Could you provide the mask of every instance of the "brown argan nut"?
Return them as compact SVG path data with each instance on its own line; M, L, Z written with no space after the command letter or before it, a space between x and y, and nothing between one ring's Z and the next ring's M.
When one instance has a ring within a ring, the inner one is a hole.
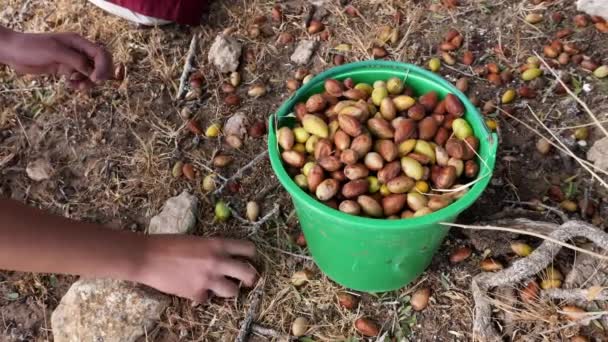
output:
M508 83L512 81L513 80L513 76L511 71L507 69L505 69L500 73L500 77L503 83Z
M329 172L333 172L338 170L338 169L342 168L342 164L339 158L335 156L326 156L324 157L319 159L318 162L320 166L324 169Z
M340 114L338 117L339 128L352 137L356 137L362 134L362 127L360 122L355 117L348 115L344 114Z
M372 54L375 59L383 58L387 56L388 54L388 53L385 48L378 46L376 46L372 48Z
M240 103L240 98L238 95L234 94L229 94L225 97L224 101L226 105L231 106L238 106Z
M340 158L341 162L347 165L351 165L354 164L358 161L359 157L358 153L351 149L346 149L345 151L344 149L340 155Z
M412 294L410 301L411 306L414 311L421 311L425 309L427 307L431 293L431 289L425 287L417 290Z
M526 303L530 304L534 303L538 301L540 288L538 284L535 280L531 280L525 287L521 289L520 294L520 296L523 302Z
M338 208L339 211L352 215L359 215L361 212L361 207L356 201L352 200L345 200L340 203L340 204Z
M462 62L464 64L469 66L473 64L474 60L474 56L472 52L468 50L463 53Z
M439 49L442 51L453 51L457 49L457 46L456 46L450 42L444 42L439 45Z
M287 45L293 43L295 40L294 36L292 33L288 32L283 32L281 33L280 33L277 39L278 43L282 45Z
M224 82L221 87L222 92L227 94L234 93L236 90L236 88L231 84L227 82Z
M469 178L473 178L476 177L479 171L479 167L477 163L473 160L467 160L465 163L464 168L464 172L465 176Z
M361 134L353 139L351 143L350 149L355 151L358 155L359 159L360 158L364 156L371 150L372 146L372 141L371 137L367 134Z
M218 154L213 158L212 163L215 167L223 167L227 166L232 163L233 159L231 156L220 154ZM296 165L291 165L297 167L299 167ZM293 152L291 151L285 151L288 152Z
M182 167L182 174L189 180L194 180L195 174L195 170L192 164L190 163L184 163Z
M336 97L340 97L342 94L344 90L343 85L342 83L336 80L332 79L327 79L324 84L325 91L329 94Z
M452 252L449 257L449 261L454 264L459 263L469 258L472 253L472 252L471 248L467 247L460 247L458 248L457 248L453 251Z
M296 118L300 121L302 121L304 116L308 114L305 103L299 102L301 103L297 103L294 107L294 111L296 115Z
M465 160L469 160L475 158L477 152L479 148L479 140L477 137L473 136L468 136L470 137L465 138L464 143L466 147L464 152L465 152L462 159Z
M450 114L451 114L457 117L461 117L464 113L464 107L462 103L455 95L451 94L447 94L445 98L446 111Z
M426 111L425 107L421 103L417 103L408 109L408 117L414 120L418 121L423 119L426 115Z
M309 171L307 178L308 188L311 192L315 192L318 186L324 179L324 172L320 165L314 165Z
M432 173L431 177L434 182L436 187L440 189L448 189L454 185L456 180L457 176L456 168L450 165L447 166L436 168ZM433 172L436 170L438 172Z
M589 24L588 20L586 15L582 14L577 14L579 15L574 16L573 21L575 25L575 26L580 28L588 26Z
M365 166L369 169L373 171L377 171L381 170L384 166L384 160L382 156L378 153L374 152L370 152L365 155L364 162Z
M518 88L518 93L520 97L525 98L532 99L536 97L536 90L534 90L534 89L524 85L523 85Z
M467 91L469 86L467 77L462 77L458 79L455 85L457 86L455 87L464 93L468 92Z
M346 177L350 180L355 180L364 178L368 176L369 174L369 170L365 165L357 163L358 164L347 165L344 169L344 173Z
M431 140L436 134L439 127L438 123L436 121L433 117L426 117L418 123L418 135L419 139L426 140Z
M383 208L372 196L362 195L357 198L357 202L361 207L362 210L366 215L374 217L381 217L383 214Z
M339 150L343 150L348 149L351 143L351 139L349 135L342 130L339 129L334 135L334 143L337 149Z
M501 79L499 74L493 73L489 73L486 78L489 82L497 86L503 85L502 84L502 79Z
M325 29L325 25L321 22L317 20L313 19L310 22L307 30L309 34L315 34L320 32L324 30Z
M344 55L338 54L337 54L333 56L333 64L337 66L341 65L345 63L345 59Z
M381 139L376 142L375 148L377 152L382 156L385 161L390 162L394 161L398 156L398 149L396 144L391 140Z
M467 148L466 144L462 140L455 138L449 138L446 143L445 148L449 156L458 159L462 159L465 154L466 148Z
M288 165L299 168L303 166L306 160L305 156L301 153L296 151L291 150L289 151L285 151L281 154L283 161L285 161ZM217 158L217 156L214 160L214 162Z
M389 216L394 215L400 213L403 209L406 203L407 197L405 194L392 194L385 196L382 200L382 205L385 216Z
M439 101L437 92L433 91L430 91L419 97L418 102L418 103L422 105L427 112L433 112ZM435 112L439 112L436 109Z
M332 178L340 182L342 182L346 180L346 178L343 170L336 170L330 174Z
M348 310L352 310L356 308L357 307L359 302L359 298L349 293L342 292L344 293L339 293L337 296L339 305L344 308ZM356 202L350 201L348 202L352 202L356 204Z
M355 328L361 335L369 337L374 337L380 334L380 329L378 325L369 319L367 318L360 318L355 321Z
M319 139L316 144L314 150L314 156L316 160L319 160L323 158L331 155L332 151L332 146L331 142L327 139Z
M449 138L450 134L449 130L444 127L439 127L435 135L434 140L435 143L440 146L444 146Z
M394 161L385 165L382 169L378 171L378 175L377 176L378 180L381 184L385 184L396 177L400 174L402 170L400 161Z
M367 125L371 133L381 139L392 139L394 136L394 129L389 122L381 118L375 117L377 118L372 118L367 121Z
M356 179L358 180L353 180L346 183L342 188L342 194L345 198L350 199L357 197L364 194L368 192L369 186L369 181L366 179Z
M291 92L295 92L300 86L300 81L299 81L295 79L288 79L286 82L286 86L289 91Z
M327 103L324 97L320 94L315 94L310 97L306 102L306 110L310 113L320 112L324 110L326 108L327 104Z
M347 98L348 99L357 101L360 100L366 100L369 96L367 93L359 89L353 88L354 89L349 89L343 92L343 96Z
M395 128L394 139L395 143L399 144L404 141L412 138L416 136L417 128L416 122L412 119L399 117L392 121L391 125ZM424 122L426 120L422 120L420 123Z

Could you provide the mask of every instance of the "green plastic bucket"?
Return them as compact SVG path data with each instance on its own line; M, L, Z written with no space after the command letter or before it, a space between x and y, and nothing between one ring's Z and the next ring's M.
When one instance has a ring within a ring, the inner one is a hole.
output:
M373 292L383 292L401 288L417 277L427 268L449 229L439 222L454 222L459 214L473 204L489 183L495 162L498 137L487 128L482 117L465 95L441 77L414 65L389 61L365 61L343 65L330 69L318 75L302 87L280 107L275 116L270 118L268 141L269 154L272 167L279 181L291 196L296 211L311 254L320 269L331 279L345 287L360 291ZM384 80L395 76L404 79L406 84L413 88L416 96L434 90L443 98L448 93L454 93L466 107L465 117L472 127L480 142L479 154L483 160L480 164L479 179L464 196L446 208L422 217L397 220L384 220L348 215L322 204L298 187L283 166L276 136L277 126L292 125L296 121L292 116L288 117L296 103L304 100L314 94L322 92L324 80L331 78L342 80L350 77L356 82L372 83L377 80Z

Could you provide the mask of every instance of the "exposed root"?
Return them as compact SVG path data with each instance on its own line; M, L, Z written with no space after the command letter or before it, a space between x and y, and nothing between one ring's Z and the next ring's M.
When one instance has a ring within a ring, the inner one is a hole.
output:
M491 341L502 341L501 337L492 324L492 312L491 299L487 293L493 288L518 283L540 272L550 264L561 248L559 244L546 240L529 256L515 261L509 268L493 273L482 273L474 277L471 284L471 288L475 303L474 334L477 339ZM548 236L553 240L563 242L578 237L586 238L604 250L608 250L608 234L583 221L569 221L559 225L549 223L524 220L517 220L509 223L531 231L536 231L540 234L548 232ZM575 296L577 291L574 291L571 296ZM602 296L607 294L601 292Z
M235 341L238 342L243 342L247 341L254 318L257 314L260 304L263 291L264 283L262 280L252 293L251 298L252 296L250 307L244 320L241 325L238 336Z
M541 296L545 298L552 299L557 299L569 301L590 301L595 300L604 301L608 300L608 289L599 287L592 287L588 289L581 289L577 288L573 289L548 289L541 292Z

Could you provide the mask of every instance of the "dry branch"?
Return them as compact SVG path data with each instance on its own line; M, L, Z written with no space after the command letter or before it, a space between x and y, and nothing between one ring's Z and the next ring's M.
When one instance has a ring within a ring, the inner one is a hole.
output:
M246 316L240 327L239 333L235 341L238 342L243 342L248 341L248 338L253 321L254 317L257 313L260 305L264 284L262 280L253 292L250 306Z
M188 52L186 57L182 74L180 78L180 82L176 97L177 100L182 99L186 92L185 86L187 79L188 81L188 76L192 70L193 66L194 54L196 50L198 38L196 33L194 33L191 40Z
M476 338L486 341L502 341L501 337L492 324L492 312L491 299L488 294L491 289L505 285L518 283L540 272L550 264L561 248L559 244L546 240L529 256L515 261L510 267L496 273L482 273L474 277L471 284L471 288L475 303L474 334ZM529 230L541 231L537 234L549 232L548 236L553 240L563 242L578 237L586 238L604 250L608 250L608 234L583 221L568 221L559 226L551 223L522 220L511 221L516 226L526 225Z
M220 186L214 193L216 195L222 192L225 186L230 182L241 177L242 173L253 166L260 160L267 156L268 152L269 151L265 150L263 152L258 155L252 160L250 162L239 169L230 177L229 178L224 180L224 181Z
M552 299L557 299L569 301L590 301L595 300L604 301L608 300L608 289L605 288L601 289L600 288L598 293L594 293L589 289L580 289L577 288L573 289L549 289L542 291L541 296L545 298Z

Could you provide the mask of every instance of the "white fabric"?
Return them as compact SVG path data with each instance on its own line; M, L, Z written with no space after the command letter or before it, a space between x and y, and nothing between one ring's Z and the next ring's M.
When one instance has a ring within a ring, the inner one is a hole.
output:
M166 25L172 22L167 20L146 16L109 2L104 0L88 0L88 1L104 10L109 13L115 15L132 22L143 25L148 26L155 26Z

